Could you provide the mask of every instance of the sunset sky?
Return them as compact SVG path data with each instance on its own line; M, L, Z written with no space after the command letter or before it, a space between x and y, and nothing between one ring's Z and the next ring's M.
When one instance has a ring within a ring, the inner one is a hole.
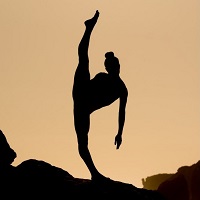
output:
M76 137L73 121L73 110L72 91L73 77L78 61L77 48L84 31L84 21L93 16L97 9L100 13L99 19L92 34L89 52L91 77L94 77L96 73L104 71L104 53L112 50L119 59L121 66L121 71L120 75L127 87L129 92L123 136L123 143L118 151L114 143L114 138L118 129L118 100L110 106L97 111L91 115L91 126L89 134L89 146L94 162L101 173L113 179L133 184L137 187L142 187L142 178L160 173L175 173L178 168L184 165L192 165L200 159L200 35L200 2L195 0L57 0L0 0L0 25L1 29L0 46L0 128L5 135L10 145L17 152L17 157L13 163L15 167L23 161L32 158L44 161L68 171L73 177L90 178L89 172L78 153Z

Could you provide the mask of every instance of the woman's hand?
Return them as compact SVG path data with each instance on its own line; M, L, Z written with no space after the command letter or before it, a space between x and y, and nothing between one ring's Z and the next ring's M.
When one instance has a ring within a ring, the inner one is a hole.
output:
M115 137L115 143L114 144L116 145L116 149L120 149L119 148L122 142L122 138L121 134L117 134Z

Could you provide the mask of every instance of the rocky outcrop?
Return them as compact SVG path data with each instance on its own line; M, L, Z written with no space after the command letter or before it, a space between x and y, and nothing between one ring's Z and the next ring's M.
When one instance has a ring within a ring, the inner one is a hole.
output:
M114 180L110 180L101 182L95 182L90 180L84 179L76 178L71 175L66 171L58 167L52 165L42 160L30 159L23 162L17 166L12 166L11 164L14 158L13 153L9 153L5 155L1 152L2 157L6 164L0 168L0 199L8 200L13 199L27 200L28 199L35 199L39 200L46 199L44 200L51 199L59 200L70 199L101 199L105 200L112 199L121 199L125 200L129 199L140 200L165 200L161 194L157 191L155 191L138 188L130 184ZM5 143L5 137L2 137ZM9 146L7 143L7 150Z
M17 156L15 151L10 147L9 143L8 143L6 138L2 131L0 129L0 167L7 166L9 166L13 162L16 157Z
M143 188L153 190L159 191L167 200L200 200L200 161L198 161L198 162L190 166L184 166L179 168L175 174L160 174L151 176L146 178L147 179L142 179L143 183Z
M159 188L158 186L158 191L162 193L166 198L168 200L199 200L200 198L200 161L197 162L197 163L190 166L185 166L178 169L176 173L167 180L160 184Z
M157 190L160 184L170 178L173 174L172 174L162 173L164 174L159 174L151 176L148 177L144 179L144 177L142 180L143 188L150 190Z
M112 199L120 199L127 200L125 199L144 200L165 200L159 192L138 188L130 184L118 181L112 180L101 182L94 182L90 180L86 179L75 178L66 171L62 169L40 160L31 159L23 162L16 167L10 167L10 169L6 171L1 171L0 179L2 183L1 190L1 195L6 196L7 197L2 199L13 199L11 198L20 199L54 199L58 200L63 199L105 199L103 200Z

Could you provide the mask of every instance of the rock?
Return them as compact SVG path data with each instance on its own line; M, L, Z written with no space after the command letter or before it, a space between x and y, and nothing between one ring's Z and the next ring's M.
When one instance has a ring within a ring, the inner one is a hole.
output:
M11 198L20 199L54 199L58 200L63 199L105 199L103 200L112 199L120 199L127 200L125 199L144 200L165 200L159 192L138 188L131 184L125 183L118 181L112 180L104 182L94 182L90 180L86 179L75 178L66 171L43 161L32 159L30 159L23 162L17 166L10 170L10 175L8 172L4 178L4 186L2 191L13 191L10 193L6 193L7 199L13 199Z
M12 149L8 143L6 138L2 131L0 129L0 167L2 167L6 166L11 165L14 160L16 157L17 156L15 151Z
M167 200L199 200L200 198L200 161L197 162L197 163L190 166L186 166L180 167L174 175L173 175L168 179L159 185L158 190L158 191L164 195Z
M185 178L182 174L174 176L168 180L163 182L159 187L158 190L164 195L167 200L189 200L189 192L187 182Z
M142 180L143 188L150 190L157 190L160 184L170 178L173 174L172 174L162 173L164 174L159 174L151 176L148 177L144 179L144 177Z
M86 179L76 178L74 177L66 171L58 167L52 165L46 162L41 160L31 159L24 161L17 166L12 166L11 164L16 157L15 150L11 149L2 131L0 133L0 199L8 200L13 199L27 200L28 199L35 199L40 200L45 199L53 199L57 200L70 199L101 199L105 200L112 199L120 199L127 200L131 199L138 200L165 200L163 196L157 191L148 190L135 187L131 184L118 181L114 180L109 180L101 182L96 182Z

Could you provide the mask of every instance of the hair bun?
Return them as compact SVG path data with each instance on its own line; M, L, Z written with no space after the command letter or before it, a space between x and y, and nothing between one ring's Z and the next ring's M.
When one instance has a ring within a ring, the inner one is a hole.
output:
M105 55L105 56L107 59L112 58L114 58L115 57L113 52L107 52Z

